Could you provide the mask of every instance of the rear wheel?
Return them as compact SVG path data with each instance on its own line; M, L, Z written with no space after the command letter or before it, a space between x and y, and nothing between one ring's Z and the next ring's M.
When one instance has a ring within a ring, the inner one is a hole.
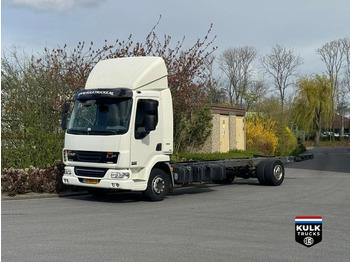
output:
M143 193L144 197L149 200L152 201L159 201L163 200L168 193L170 188L170 182L169 175L164 172L163 170L156 168L154 168L151 172L147 188Z
M264 174L265 172L265 168L267 161L264 160L262 161L258 164L256 172L257 178L260 184L262 185L266 185L265 175Z
M277 186L281 185L284 179L285 172L283 164L280 160L271 160L267 162L264 170L264 174L265 182L269 185Z

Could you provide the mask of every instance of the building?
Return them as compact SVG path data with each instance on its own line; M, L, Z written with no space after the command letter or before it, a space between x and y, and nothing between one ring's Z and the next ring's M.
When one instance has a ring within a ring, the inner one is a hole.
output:
M341 132L341 122L342 120L340 115L339 114L335 114L334 123L333 121L332 129L334 129L334 132L340 134ZM349 134L350 123L350 119L348 117L344 117L344 134Z
M206 153L213 152L227 152L232 149L245 150L246 148L245 116L245 108L227 105L218 104L214 104L210 106L211 112L213 116L212 121L213 126L211 134L204 145L201 151Z

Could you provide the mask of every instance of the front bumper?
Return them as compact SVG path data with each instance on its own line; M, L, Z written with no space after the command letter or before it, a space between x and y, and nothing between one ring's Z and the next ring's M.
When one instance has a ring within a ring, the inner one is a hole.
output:
M96 188L126 190L138 191L142 191L146 189L147 185L147 181L137 179L137 180L132 179L132 174L130 170L122 170L108 169L102 177L98 177L91 175L88 176L76 174L75 171L75 167L71 166L65 166L65 173L62 178L63 183L66 185L85 187L91 187ZM130 174L130 178L126 179L122 179L112 178L111 175L113 172L128 173Z
M70 175L64 175L62 178L63 183L67 185L77 186L90 187L98 188L113 189L130 190L134 190L135 188L135 183L132 179L124 180L109 179L103 178L93 179L98 181L98 183L97 184L91 183L87 183L83 182L85 178L86 179L92 179L90 178L78 177Z

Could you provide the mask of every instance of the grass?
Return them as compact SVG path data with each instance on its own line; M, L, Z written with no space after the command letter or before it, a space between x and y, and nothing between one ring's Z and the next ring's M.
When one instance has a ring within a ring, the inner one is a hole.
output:
M264 155L260 152L256 151L254 151L253 151L231 150L231 151L224 153L217 152L211 153L177 153L171 156L171 162L194 161L210 160L231 159L247 158L251 158L255 155ZM302 153L306 150L304 144L300 145L292 151L289 155L293 155L294 156L298 155Z
M320 141L319 146L335 147L336 146L350 146L350 140L346 139L348 140L330 141Z
M336 141L322 140L320 141L319 146L329 147L342 146L350 146L350 139L346 139L342 140L334 140ZM314 141L305 141L305 146L314 146Z
M172 156L171 159L172 162L190 161L209 160L230 159L235 158L250 158L254 156L254 154L260 154L257 152L253 152L237 150L231 150L231 151L224 153L217 152L211 153L179 153Z

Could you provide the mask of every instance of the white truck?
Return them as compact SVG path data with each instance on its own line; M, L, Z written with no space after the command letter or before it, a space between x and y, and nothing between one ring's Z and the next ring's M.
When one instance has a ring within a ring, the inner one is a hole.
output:
M146 198L153 201L163 200L170 190L177 186L208 182L231 183L235 176L246 177L257 177L261 184L273 185L278 186L283 182L285 173L282 159L274 158L229 159L178 163L170 163L170 156L173 152L173 115L171 91L168 87L166 66L164 60L159 57L130 57L104 60L97 63L88 78L84 89L77 92L74 97L74 107L69 115L71 101L63 106L62 128L66 130L63 157L65 168L62 180L64 184L85 187L93 194L98 194L110 190L121 190L142 191Z

